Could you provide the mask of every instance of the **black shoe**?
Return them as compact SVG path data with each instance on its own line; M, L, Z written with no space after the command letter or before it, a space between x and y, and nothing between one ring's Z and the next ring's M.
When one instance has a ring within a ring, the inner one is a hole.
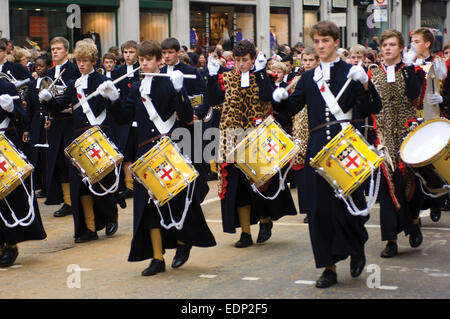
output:
M395 256L398 252L398 247L396 243L392 241L388 241L386 246L384 250L382 251L380 256L383 258L391 258Z
M239 241L235 243L235 247L238 248L243 248L247 247L254 244L253 243L253 242L250 234L248 234L243 232L242 231L241 236Z
M97 240L98 238L97 232L93 232L88 229L86 232L79 237L75 239L75 243L83 243L88 242L93 240Z
M440 220L441 216L441 210L436 208L431 208L430 211L430 217L433 222L438 222Z
M160 272L165 272L165 262L157 259L152 259L151 263L150 263L149 267L142 271L141 275L144 276L151 276L155 275Z
M420 228L417 228L419 229L415 231L410 234L409 239L410 246L413 248L416 248L420 246L423 240L423 237Z
M266 241L270 238L272 234L271 230L273 227L273 223L271 220L267 223L259 223L260 227L259 233L257 239L257 243L262 243Z
M126 198L124 198L119 194L117 195L116 196L116 201L119 206L123 209L125 209L127 206L125 199Z
M43 198L47 197L47 195L45 191L43 190L38 190L40 191L36 192L36 198Z
M178 245L171 267L173 268L177 268L181 266L188 260L192 246L192 245L185 244L183 245Z
M131 190L127 188L125 191L120 194L121 197L125 199L132 198L133 196L133 190Z
M303 221L305 223L309 223L309 221L308 216L306 216Z
M72 215L73 212L71 206L67 205L68 204L63 204L63 205L60 209L55 212L54 213L54 217L63 217L68 215Z
M3 253L0 259L0 268L4 268L9 267L14 263L18 256L18 248L16 247L5 247L3 251Z
M364 251L363 252L357 255L353 256L351 256L350 265L350 272L352 277L355 278L359 276L362 272L364 269L366 263L366 259Z
M446 200L445 201L444 205L441 209L441 211L450 211L450 200L448 199Z
M208 181L212 181L217 180L217 173L210 173L209 175L208 173L207 180Z
M327 288L337 283L337 274L331 270L327 269L325 269L321 276L316 282L316 287L319 288Z
M118 228L118 222L117 218L114 220L108 221L106 222L105 231L105 235L107 236L111 236L115 234Z

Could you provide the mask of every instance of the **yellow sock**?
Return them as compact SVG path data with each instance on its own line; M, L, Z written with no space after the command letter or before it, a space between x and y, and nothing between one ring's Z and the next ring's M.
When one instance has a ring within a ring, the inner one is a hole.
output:
M150 229L150 234L152 242L153 254L153 258L162 261L164 261L163 255L162 240L161 233L159 228L154 228Z
M271 219L270 217L265 217L267 218L260 218L260 223L269 223Z
M420 217L416 218L418 219L413 220L413 224L418 224L420 220Z
M63 198L64 203L70 206L71 206L70 188L70 184L68 183L62 183L61 186L62 186Z
M177 239L177 244L180 245L184 245L186 244L182 242L178 240Z
M96 231L95 224L95 219L93 203L93 197L90 195L84 195L82 196L81 197L81 202L82 208L84 212L84 216L86 227L90 230L94 232Z
M242 231L248 234L251 234L250 223L250 218L251 206L249 205L241 207L239 207L237 208L239 220Z
M397 240L387 240L390 242L397 243Z
M131 178L125 178L124 181L125 181L125 185L127 189L133 190L133 179Z
M331 265L333 266L329 266L325 267L325 269L330 270L336 273L336 265Z
M217 170L217 164L215 160L214 159L211 163L210 161L210 168L211 172L215 173L219 172Z

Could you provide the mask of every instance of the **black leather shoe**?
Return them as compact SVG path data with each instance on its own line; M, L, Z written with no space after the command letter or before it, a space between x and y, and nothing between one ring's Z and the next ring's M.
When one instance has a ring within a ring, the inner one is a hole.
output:
M93 240L97 240L98 238L97 232L93 232L89 230L85 230L87 231L84 233L79 237L75 239L75 243L83 243L88 242Z
M126 202L124 198L119 195L121 194L117 195L116 196L116 201L119 206L123 209L125 209L127 206Z
M431 208L430 211L430 217L433 222L438 222L440 220L441 216L441 210L436 208Z
M351 256L350 265L350 272L352 277L355 278L359 276L362 272L364 269L366 263L366 259L364 251L363 252L357 255L353 256Z
M409 237L409 241L410 245L412 248L416 248L420 246L423 240L423 237L420 228L418 228L418 230L411 233Z
M153 259L150 264L149 267L142 271L142 276L151 276L155 275L160 272L165 272L165 262L157 259Z
M114 220L108 221L106 222L105 231L106 236L111 236L115 234L118 229L118 223L117 218Z
M259 233L257 239L257 243L262 243L266 241L270 238L272 234L271 230L273 226L273 222L271 220L267 223L259 223L260 227Z
M325 269L321 276L316 282L316 287L319 288L327 288L337 283L337 274L331 270L327 269Z
M398 247L396 243L392 241L388 241L384 250L382 251L380 256L383 258L391 258L395 256L398 252Z
M253 243L251 236L252 235L243 232L242 234L241 232L241 236L239 241L235 243L235 247L238 248L244 248L254 244Z
M71 206L67 205L68 204L63 204L63 205L60 209L55 212L54 213L54 217L63 217L68 215L72 215L73 212Z
M36 198L43 198L47 197L47 195L45 191L43 190L38 190L40 191L36 192Z
M3 251L3 253L0 259L0 268L4 268L9 267L14 263L18 256L18 248L16 247L5 247Z
M308 216L306 216L303 221L305 223L309 223L309 221Z
M125 191L120 194L121 197L125 199L132 198L133 196L133 190L131 190L127 188Z
M183 244L185 245L178 245L171 267L173 268L177 268L181 266L188 260L192 246L187 244Z

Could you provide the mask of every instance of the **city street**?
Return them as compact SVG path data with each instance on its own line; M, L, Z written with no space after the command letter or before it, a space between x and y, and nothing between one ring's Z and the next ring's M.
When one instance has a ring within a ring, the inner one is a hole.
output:
M210 192L203 205L205 216L217 242L217 246L210 248L193 248L188 262L178 270L170 267L175 251L171 250L165 253L166 272L152 277L141 277L141 271L148 266L149 261L131 263L127 261L132 235L132 200L128 199L128 208L119 212L119 231L111 238L106 238L103 231L99 233L99 240L83 244L73 244L73 217L54 218L52 214L59 206L45 206L40 199L41 214L48 237L45 241L26 242L19 245L20 254L14 266L0 270L0 298L66 298L70 299L103 298L222 299L226 298L245 299L291 299L314 298L337 299L419 298L448 299L450 295L450 212L443 212L441 220L435 224L424 212L422 220L424 241L418 249L410 248L407 236L399 236L399 253L394 259L383 259L378 256L385 245L380 240L378 209L373 210L370 221L366 224L370 236L366 249L367 262L365 271L356 280L349 275L349 259L337 264L338 284L323 290L314 287L314 283L321 274L321 270L315 268L309 237L308 226L303 223L303 216L290 216L277 221L274 225L272 238L264 244L257 244L245 249L238 249L233 246L240 234L226 234L222 232L219 200L217 196L215 182L210 182ZM252 226L252 235L255 243L259 226ZM292 190L293 195L296 201L296 190Z

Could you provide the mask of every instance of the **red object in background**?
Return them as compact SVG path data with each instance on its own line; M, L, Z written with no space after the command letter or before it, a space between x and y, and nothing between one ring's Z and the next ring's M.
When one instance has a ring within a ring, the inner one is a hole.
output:
M29 36L32 40L38 38L42 40L36 42L40 42L39 45L42 48L46 48L49 44L49 38L48 21L48 17L44 16L30 16L29 19Z

